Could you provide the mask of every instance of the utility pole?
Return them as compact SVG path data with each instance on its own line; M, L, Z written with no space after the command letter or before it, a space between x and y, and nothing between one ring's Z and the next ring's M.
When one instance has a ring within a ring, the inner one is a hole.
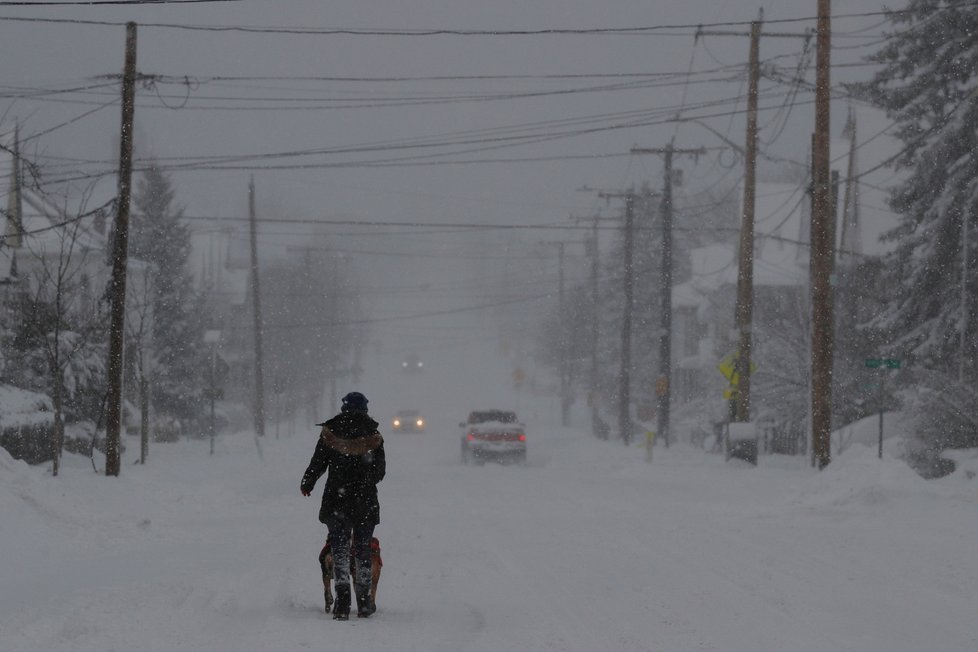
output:
M756 21L752 21L750 33L722 31L699 31L697 35L734 36L749 36L749 79L747 112L746 145L741 149L721 136L724 141L743 154L745 160L742 220L739 245L738 266L737 301L735 311L735 326L738 336L737 348L734 363L734 401L731 418L735 422L750 422L752 350L753 276L756 189L757 127L758 95L760 71L759 49L761 32L763 24L763 8ZM810 38L810 32L803 33L767 32L764 37L791 38ZM701 125L712 131L707 125Z
M630 410L631 334L634 305L633 292L634 278L633 259L634 237L634 193L630 191L625 196L625 245L624 258L624 296L625 302L621 338L621 349L619 380L619 431L625 446L629 445L632 432Z
M662 201L662 241L660 303L660 337L659 358L660 368L656 386L657 402L657 421L656 430L667 449L670 442L671 362L672 302L673 251L672 242L672 188L673 184L672 165L674 149L671 141L664 153L664 177Z
M631 154L655 154L663 156L664 164L664 176L662 198L662 243L660 285L660 342L659 354L660 372L656 383L657 405L657 414L656 437L661 438L665 446L669 446L670 438L671 364L672 304L672 281L673 259L672 234L673 208L672 194L673 176L673 159L675 155L687 155L697 157L706 153L705 148L685 149L675 148L671 141L665 148L631 148Z
M613 198L625 199L623 270L623 287L624 305L622 321L618 400L619 414L619 433L626 446L630 444L631 434L631 421L630 412L631 336L634 307L634 271L633 267L634 233L634 207L635 193L631 190L623 192L598 192L598 196L608 201ZM592 286L596 294L596 276ZM597 230L597 218L596 216L594 230ZM596 366L596 361L592 363Z
M961 234L962 250L961 308L960 332L958 382L964 385L965 379L967 344L966 335L967 331L969 311L968 296L968 269L969 265L968 244L969 215L968 211L962 211L962 217Z
M634 207L636 194L633 190L623 191L598 191L598 196L607 200L614 198L625 199L623 270L623 286L624 304L621 334L621 348L618 397L619 417L619 433L626 446L630 444L632 427L630 411L631 397L631 341L634 306ZM595 325L592 331L592 376L596 376L597 362L597 285L598 281L597 240L598 221L600 217L595 215L593 227L595 252L592 262L592 292L595 298ZM597 406L592 404L592 417L596 432L599 423ZM580 189L589 191L593 189L585 187ZM592 379L592 389L597 387Z
M254 421L256 437L264 436L265 423L263 381L262 324L260 300L259 267L257 249L257 233L255 203L255 187L253 177L249 184L249 210L252 286L253 309L254 315L255 366L255 392Z
M599 387L598 374L598 354L600 327L599 283L600 261L599 221L603 219L598 211L592 217L592 230L590 238L586 241L585 248L586 252L590 257L590 293L592 304L590 339L590 370L588 402L591 412L592 433L600 439L608 439L608 426L601 421L598 400ZM577 190L590 192L594 190L585 186Z
M558 242L558 312L560 316L562 337L560 343L560 362L561 422L563 427L569 426L569 412L571 400L570 396L569 377L568 343L563 327L565 316L566 301L565 294L564 263L565 242Z
M818 0L816 43L815 131L813 141L813 211L811 227L812 318L813 322L812 343L812 418L813 456L818 469L824 469L831 461L830 441L833 358L833 312L831 279L834 244L832 240L829 167L830 89L831 0Z
M131 191L134 101L136 70L136 45L137 31L135 22L127 22L126 29L125 63L122 90L122 119L120 145L120 165L118 185L117 210L112 261L112 274L108 289L111 304L108 367L108 387L106 421L106 476L118 476L120 472L121 442L120 438L122 405L122 383L125 317L126 279L128 248L128 234Z
M759 73L759 44L762 22L758 20L751 23L749 59L750 65L749 77L742 220L740 238L738 269L737 300L735 312L735 323L738 335L738 344L734 367L734 372L737 383L734 389L735 403L732 421L740 423L750 422L753 289L756 171L757 120Z
M570 419L569 417L571 401L568 341L564 329L566 300L565 295L564 258L566 241L550 241L540 243L547 245L555 245L558 249L558 313L561 325L558 340L558 371L560 387L559 391L561 407L561 424L565 427L569 426Z
M605 433L606 429L598 424L600 420L597 403L598 371L599 316L599 289L598 285L599 271L599 262L598 213L593 217L592 233L589 246L591 255L590 284L592 304L592 320L590 336L590 367L589 404L591 408L592 422L592 431L596 436L599 432Z

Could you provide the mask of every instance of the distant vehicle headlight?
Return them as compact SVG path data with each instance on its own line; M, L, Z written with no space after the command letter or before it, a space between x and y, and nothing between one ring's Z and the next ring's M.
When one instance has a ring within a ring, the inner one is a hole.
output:
M419 419L416 421L416 425L419 427L423 427L424 423L423 419Z
M401 424L400 420L398 419L394 419L393 423L394 427L399 427Z

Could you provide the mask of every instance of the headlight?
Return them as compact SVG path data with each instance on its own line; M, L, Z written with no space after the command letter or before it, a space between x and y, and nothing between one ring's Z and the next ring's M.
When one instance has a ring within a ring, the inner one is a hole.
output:
M400 425L400 421L399 419L395 419L393 422L394 427L399 427Z
M416 421L416 425L419 427L423 427L424 423L423 419L419 419Z

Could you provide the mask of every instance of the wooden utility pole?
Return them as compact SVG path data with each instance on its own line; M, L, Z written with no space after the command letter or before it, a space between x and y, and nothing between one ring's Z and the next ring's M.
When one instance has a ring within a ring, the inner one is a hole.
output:
M672 296L673 257L672 236L672 194L673 178L672 165L674 149L671 141L664 153L664 176L662 200L662 248L660 281L660 307L659 376L656 383L657 407L657 419L656 432L668 449L670 441L671 366Z
M634 237L634 192L627 192L625 199L625 247L623 264L624 268L624 312L622 325L619 382L619 430L624 444L629 446L632 432L630 411L631 335L634 306L633 291L634 280L633 259Z
M833 356L833 314L831 278L834 244L832 237L829 166L830 162L829 134L830 122L830 84L831 0L818 0L818 16L816 38L816 68L815 131L813 141L813 210L811 226L812 322L812 434L813 457L818 469L824 469L831 461L830 445Z
M599 272L599 247L598 226L599 214L594 214L591 239L589 245L591 257L590 282L592 305L590 340L590 363L589 404L591 409L592 423L592 431L597 437L601 433L606 433L606 429L601 427L597 401L598 385L598 355L599 333L599 288L598 284ZM606 434L602 437L607 438Z
M734 388L735 406L732 421L742 423L750 422L753 288L756 171L757 120L759 73L759 45L762 22L754 21L751 25L749 57L749 77L742 220L740 238L738 268L737 299L735 314L735 323L738 335L738 343L734 366L734 372L737 382Z
M634 208L635 194L633 190L622 192L598 192L598 196L607 200L614 198L621 198L625 200L623 269L623 280L624 307L622 321L618 400L619 414L619 433L625 445L629 445L631 439L630 392L631 358L631 336L634 306L633 290L634 286L633 252L634 248ZM592 290L597 297L597 263L595 258L593 270ZM597 245L597 223L599 216L594 217L595 248ZM593 355L596 356L597 334L593 331ZM597 410L593 409L594 422L597 426ZM593 369L596 369L596 357L592 359Z
M968 272L969 264L968 245L969 215L968 211L963 211L961 215L962 222L961 229L961 244L962 266L961 271L962 277L960 291L961 301L960 336L959 342L958 379L959 383L964 384L966 367L967 351L967 333L969 312L968 293Z
M569 343L566 339L566 333L562 330L562 335L560 343L560 358L559 362L561 402L561 424L565 427L569 426L569 415L571 402L570 389L569 354ZM565 318L566 301L565 294L564 263L565 242L557 242L559 255L558 262L558 311L562 324Z
M136 75L137 34L136 23L130 21L126 26L125 66L123 75L122 118L120 145L120 164L118 184L117 210L112 260L112 274L108 289L111 307L108 364L108 390L106 420L106 476L118 476L120 472L121 442L122 388L128 235L131 189L135 81Z
M262 322L260 296L259 269L257 246L257 232L255 202L255 187L253 177L249 184L249 210L252 286L254 323L255 363L255 386L254 425L257 438L265 435L264 393L263 386Z
M662 155L664 162L664 174L662 198L662 242L660 284L660 302L659 376L656 383L657 405L656 438L661 438L665 446L669 447L670 439L671 368L672 302L672 279L673 261L672 230L673 212L672 187L674 182L673 159L675 155L687 155L697 157L706 153L705 148L685 149L675 148L671 141L665 148L631 148L631 154L651 154Z

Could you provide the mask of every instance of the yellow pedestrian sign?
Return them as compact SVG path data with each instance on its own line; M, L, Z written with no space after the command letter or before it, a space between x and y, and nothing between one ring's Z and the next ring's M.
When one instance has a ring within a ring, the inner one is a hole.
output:
M518 390L522 387L526 376L524 371L519 367L518 367L513 371L512 376L514 387Z
M739 382L739 376L736 371L736 366L739 356L736 350L723 357L717 367L720 372L729 382L732 387L738 386ZM756 372L757 366L751 360L750 370L752 375Z

